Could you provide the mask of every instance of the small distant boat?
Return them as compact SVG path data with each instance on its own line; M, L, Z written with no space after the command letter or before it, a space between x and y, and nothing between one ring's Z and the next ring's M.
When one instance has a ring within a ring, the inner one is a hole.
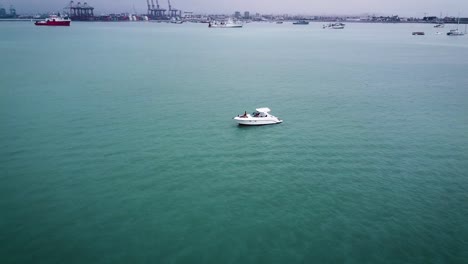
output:
M36 21L35 24L37 26L70 26L71 20L68 18L64 18L60 16L54 15L50 15L49 17L42 21Z
M412 32L412 35L425 35L425 33L423 32Z
M243 125L256 126L263 125L278 124L283 122L283 120L281 120L277 117L270 114L268 113L272 110L266 107L262 108L257 108L256 111L251 114L247 114L247 112L246 111L243 115L239 115L233 118L239 125Z
M173 17L170 21L170 23L177 24L182 24L184 21L183 20L179 20Z
M457 29L452 29L446 34L449 36L463 36L464 34L464 32L460 31Z
M458 16L458 22L457 27L456 29L452 29L446 34L449 36L463 36L466 32L466 24L465 27L465 32L459 31L459 29L458 29L460 20Z
M332 29L344 29L345 25L345 24L338 22L336 23L331 23L327 25L323 25L323 29L327 29L325 28Z
M292 23L294 24L292 25L308 25L309 23L309 22L304 20L300 20Z
M345 25L346 24L340 23L336 23L332 25L332 29L344 29Z
M283 21L276 21L276 24L283 24Z
M434 25L434 28L444 28L445 24L444 26L442 15L442 13L441 11L439 18L438 17L436 25Z
M231 20L219 22L218 21L210 22L209 23L208 27L211 28L241 28L244 26L241 24L239 24L235 22L230 19Z

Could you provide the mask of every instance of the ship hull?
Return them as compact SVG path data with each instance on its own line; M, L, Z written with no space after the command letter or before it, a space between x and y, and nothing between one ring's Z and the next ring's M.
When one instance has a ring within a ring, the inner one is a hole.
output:
M241 28L244 26L242 25L209 25L209 28Z
M38 21L34 23L36 24L34 25L39 26L70 26L70 22L72 21L48 21L46 22L42 21Z
M250 126L254 126L269 125L282 123L283 121L276 118L251 118L253 117L247 118L239 117L235 117L234 119L239 125Z

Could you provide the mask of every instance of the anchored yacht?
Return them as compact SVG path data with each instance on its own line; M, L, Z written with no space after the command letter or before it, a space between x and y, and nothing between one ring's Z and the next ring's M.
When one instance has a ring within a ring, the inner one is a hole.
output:
M213 22L209 22L208 28L241 28L244 26L241 24L239 24L235 22L230 19L226 22L222 21L222 22L215 21Z
M322 28L324 29L328 28L329 29L344 29L345 25L344 23L338 22L336 23L330 23L327 25L323 25Z
M448 32L447 33L448 36L463 36L464 34L464 32L458 30L458 28L456 29L452 29Z
M460 22L460 18L458 16L458 20L457 27L456 29L452 29L448 32L447 33L448 36L462 36L466 34L466 24L465 27L465 32L459 31L458 27L459 27Z
M308 25L309 23L309 21L304 20L300 20L292 23L294 24L292 25Z
M233 118L239 125L245 125L254 126L263 125L278 124L283 122L283 120L282 120L277 117L270 114L268 113L272 110L266 107L262 108L257 108L256 111L249 115L246 111L243 115L239 115Z

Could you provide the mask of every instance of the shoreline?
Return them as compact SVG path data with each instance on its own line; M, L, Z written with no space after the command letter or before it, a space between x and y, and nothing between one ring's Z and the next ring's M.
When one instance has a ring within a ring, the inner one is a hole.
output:
M432 22L409 21L393 22L369 21L338 21L343 23L355 23L378 24L423 24L434 25L438 23ZM166 23L170 23L170 20L140 20L136 21L124 20L112 20L114 21L98 20L87 21L77 20L72 20L72 22L77 22L92 23L96 22L111 23L122 23L129 22L133 23L138 22L149 22ZM40 21L43 19L0 19L0 22L31 22ZM278 20L269 20L267 21L242 21L245 23L273 23ZM309 20L305 20L311 22L329 23L334 22L338 22L335 20ZM188 20L183 23L206 23L199 21L192 21ZM291 23L297 20L286 20L282 21ZM449 22L443 24L458 24L455 22ZM468 24L468 23L460 23L460 25L464 24Z

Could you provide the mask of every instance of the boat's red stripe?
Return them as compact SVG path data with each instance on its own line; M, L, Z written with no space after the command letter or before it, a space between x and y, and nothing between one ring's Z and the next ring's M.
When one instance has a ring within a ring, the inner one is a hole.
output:
M58 21L52 22L54 21L49 21L47 22L36 22L35 25L38 26L70 26L70 21Z

